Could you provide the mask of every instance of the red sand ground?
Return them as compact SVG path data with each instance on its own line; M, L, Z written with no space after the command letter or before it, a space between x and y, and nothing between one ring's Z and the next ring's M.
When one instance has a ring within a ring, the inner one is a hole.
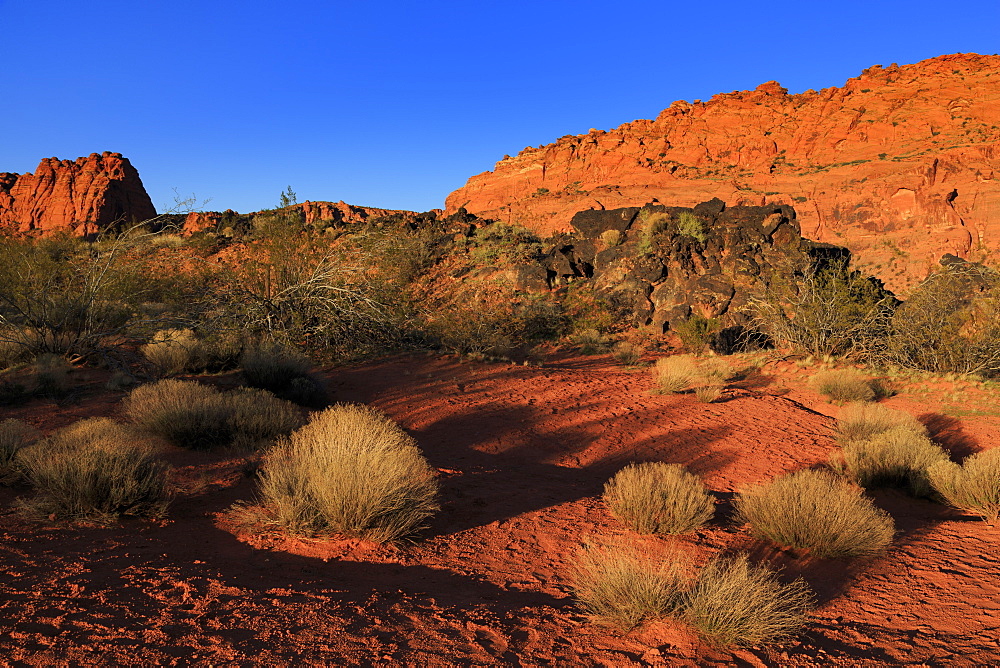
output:
M774 365L711 405L692 397L652 395L647 371L622 369L605 357L560 357L538 367L460 362L452 358L403 357L329 373L337 400L370 402L410 429L441 476L444 508L418 543L398 549L350 541L295 539L241 525L229 508L237 500L253 500L254 486L237 457L181 451L168 452L182 490L163 523L129 520L113 527L54 526L26 521L9 507L16 493L0 488L0 661L7 665L374 665L395 666L496 665L625 666L658 665L979 665L1000 663L997 529L929 502L886 491L875 497L895 518L900 533L888 554L866 561L818 560L757 542L728 518L733 492L781 473L823 462L833 449L833 417L838 409L801 387L802 372L789 363ZM701 560L717 552L743 549L809 581L821 601L803 635L782 645L728 651L706 646L681 625L663 622L629 634L595 625L582 616L568 592L567 565L585 536L625 534L599 501L602 485L620 466L635 459L680 462L702 477L720 500L720 510L710 527L677 541ZM923 418L944 445L962 453L991 445L1000 423L996 417L948 418L931 397L919 403L906 393L888 402ZM119 397L93 389L69 407L40 402L4 412L49 430L86 416L115 414Z

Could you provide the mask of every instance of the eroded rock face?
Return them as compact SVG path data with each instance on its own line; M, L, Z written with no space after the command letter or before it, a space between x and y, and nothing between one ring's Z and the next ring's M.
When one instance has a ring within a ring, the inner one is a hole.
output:
M120 153L104 152L73 160L43 159L34 173L18 174L0 173L0 225L20 232L68 230L81 235L92 234L112 224L136 222L154 218L156 212L136 169Z
M463 207L473 214L527 226L543 236L571 230L574 214L582 209L606 210L638 206L654 200L670 206L688 206L717 197L733 205L794 204L802 232L808 238L848 246L860 266L882 277L893 289L904 291L925 276L945 252L967 258L1000 245L1000 57L958 53L904 66L871 67L841 87L790 95L774 81L752 90L717 95L706 102L675 102L654 120L637 120L606 132L593 130L587 135L565 136L553 143L502 159L491 172L476 175L446 199L448 212Z

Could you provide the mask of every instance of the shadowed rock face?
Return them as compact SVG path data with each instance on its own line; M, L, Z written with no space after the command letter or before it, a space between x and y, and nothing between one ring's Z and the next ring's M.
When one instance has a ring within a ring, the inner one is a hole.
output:
M664 330L694 315L720 319L724 326L746 325L747 316L743 308L751 296L759 296L777 282L792 283L825 263L850 261L850 253L846 248L803 239L794 208L782 205L728 207L721 200L715 199L690 208L656 205L577 213L571 220L573 232L553 237L545 263L552 286L579 280L590 280L597 294L610 305L619 323L637 326L651 324ZM608 229L619 233L621 242L613 246L606 242Z
M80 235L92 234L112 224L136 222L153 218L156 212L136 169L119 153L106 152L79 158L74 161L51 158L43 159L34 173L18 174L0 173L0 225L20 232L68 230Z
M861 266L882 277L893 289L904 290L918 282L945 252L965 258L1000 245L1000 57L958 53L904 66L871 67L841 87L790 95L774 81L752 90L717 95L706 102L675 102L654 120L637 120L606 132L596 130L503 158L492 171L476 175L446 199L448 212L463 208L484 217L523 224L543 236L571 230L574 214L582 209L608 210L654 202L685 207L717 197L733 205L794 204L804 236L849 247Z

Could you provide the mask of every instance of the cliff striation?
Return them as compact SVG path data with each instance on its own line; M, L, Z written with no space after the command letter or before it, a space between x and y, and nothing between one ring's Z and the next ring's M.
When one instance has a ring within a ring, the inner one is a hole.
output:
M16 174L0 172L0 226L22 232L68 230L81 235L92 234L114 223L148 220L156 215L155 209L143 186L137 170L120 153L104 152L73 160L43 159L34 173Z
M776 82L766 82L754 90L717 95L707 101L675 102L654 120L638 120L609 131L562 137L550 145L526 149L497 163L493 171L476 175L446 199L449 213L463 207L476 215L525 225L543 236L569 231L576 211L640 206L651 202L685 207L717 197L733 205L794 204L803 237L847 246L862 267L880 276L895 290L905 291L927 273L944 253L976 259L1000 246L1000 57L957 53L908 65L873 66L840 87L790 94Z

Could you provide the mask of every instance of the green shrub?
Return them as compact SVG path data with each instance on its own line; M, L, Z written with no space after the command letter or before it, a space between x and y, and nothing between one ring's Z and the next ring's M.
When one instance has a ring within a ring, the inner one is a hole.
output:
M749 523L753 534L780 545L808 549L819 557L865 556L881 552L890 542L895 530L891 517L872 503L858 488L830 472L803 470L776 478L768 483L753 487L737 495L735 503L738 519Z
M853 369L822 370L810 377L810 385L818 392L827 397L829 401L838 403L855 402L869 402L876 399L876 391L870 378Z
M936 463L948 460L948 456L942 448L931 441L926 435L916 432L909 426L897 426L865 440L856 440L845 443L839 456L832 461L834 468L848 475L859 484L867 488L886 486L905 486L915 496L924 496L930 493L931 487L928 477L928 468Z
M260 493L262 504L272 513L276 523L295 533L316 534L337 533L378 542L396 541L412 534L438 509L435 472L423 457L412 438L386 416L366 406L338 404L312 416L311 421L267 454L260 473Z
M704 525L714 515L715 507L714 501L700 480L679 464L665 464L658 461L628 465L607 482L604 488L603 498L612 513L634 530L643 534L678 534L692 531Z
M242 390L223 394L212 387L195 382L170 379L136 388L123 401L124 414L143 431L163 438L179 447L202 450L235 445L245 446L250 442L270 441L289 433L301 424L300 412L290 403L283 401L264 391Z
M695 239L701 243L704 244L707 239L707 235L704 223L696 216L692 213L688 212L680 212L678 219L678 232L682 235L690 237Z
M1000 449L995 448L976 453L966 458L961 466L949 461L940 461L933 464L928 468L928 476L933 487L944 499L951 506L980 516L995 525L1000 517Z
M571 579L574 594L583 609L599 622L629 630L647 621L656 620L672 613L678 608L686 582L685 568L674 555L653 555L641 547L619 541L585 545L579 550L572 564Z
M21 449L31 444L37 438L37 432L33 427L17 419L8 419L0 422L0 484L6 484L16 479L19 475L17 456Z
M20 450L18 458L26 478L37 491L36 497L25 503L29 510L44 516L72 519L92 519L103 520L124 515L158 517L164 513L169 502L166 465L154 458L151 449L124 426L105 418L94 418L78 422L33 445Z
M305 406L317 408L327 405L328 399L325 384L312 370L312 364L306 357L288 348L276 345L265 345L248 349L241 358L242 373L246 383L252 387L268 390L283 399Z
M713 335L720 330L720 321L715 318L708 318L698 315L692 315L689 319L672 325L672 329L676 332L686 350L698 354L703 353L709 344Z
M925 426L912 416L904 412L890 409L878 404L856 403L846 405L841 409L837 421L837 439L842 443L848 443L854 441L863 441L895 428L904 428L916 434L926 435L927 431Z
M685 595L683 616L708 640L720 645L755 645L778 641L791 636L805 625L815 599L807 586L800 578L788 584L782 584L774 572L764 566L750 564L745 554L734 557L714 559L701 569L692 588Z

